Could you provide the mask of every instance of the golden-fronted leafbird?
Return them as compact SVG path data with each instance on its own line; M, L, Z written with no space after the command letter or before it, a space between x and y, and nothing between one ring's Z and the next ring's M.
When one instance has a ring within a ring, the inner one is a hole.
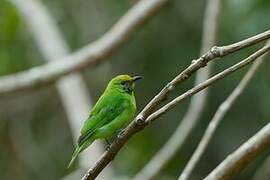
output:
M143 77L137 76L132 77L128 75L118 75L110 81L105 90L95 105L92 109L88 118L85 122L81 130L81 134L78 139L74 153L68 167L70 167L80 152L81 152L85 149L90 145L97 139L104 139L112 137L118 131L134 117L136 109L136 103L134 93L135 82Z

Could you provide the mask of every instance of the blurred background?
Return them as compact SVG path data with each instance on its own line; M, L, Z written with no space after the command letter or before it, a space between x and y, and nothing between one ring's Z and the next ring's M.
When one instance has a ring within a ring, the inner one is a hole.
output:
M144 79L136 87L138 110L142 109L151 98L170 80L190 64L191 60L199 56L200 50L202 26L205 1L189 0L175 0L170 2L153 18L130 39L124 46L107 61L93 68L87 68L81 72L86 83L93 102L97 100L110 79L118 74L144 75ZM60 179L75 170L76 166L67 171L66 167L73 150L73 144L71 130L56 87L52 84L44 87L6 97L1 97L0 102L0 180ZM229 112L217 130L213 139L192 175L191 180L202 179L230 153L254 134L270 120L270 75L270 62L266 60L254 79ZM103 35L135 2L129 0L42 0L59 27L72 52L77 50ZM22 71L46 63L29 30L14 6L7 0L0 0L0 75L2 76ZM139 133L134 136L120 152L112 163L115 176L120 177L131 178L142 168L167 140L182 119L190 101L186 100ZM270 10L270 0L223 0L218 35L218 45L225 45L241 40L269 29ZM185 144L178 154L160 174L159 179L175 179L178 175L198 143L209 121L214 114L219 105L230 93L240 81L248 68L245 68L211 86L207 104L198 124ZM222 61L217 61L212 73L216 73L247 56L257 48L252 47L228 56ZM235 178L239 180L251 179L270 152L269 150L254 161ZM172 96L178 95L191 87L195 81L193 77L176 90Z

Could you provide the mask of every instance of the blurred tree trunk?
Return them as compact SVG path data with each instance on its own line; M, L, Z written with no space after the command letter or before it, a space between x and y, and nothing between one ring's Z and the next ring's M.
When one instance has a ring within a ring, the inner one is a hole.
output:
M22 0L11 0L18 10L22 18L27 25L32 34L34 39L42 54L47 61L52 61L60 59L68 55L69 53L69 48L56 24L51 16L42 3L36 0L30 0L26 1ZM80 133L80 129L84 121L87 117L92 105L90 96L88 92L87 86L84 81L80 73L73 73L57 81L56 85L64 108L67 116L71 131L74 142L75 143ZM79 163L81 168L85 169L89 166L95 162L95 158L100 156L103 151L103 147L102 144L97 142L90 148L86 152L81 155ZM104 173L101 179L109 179L109 170L108 174Z

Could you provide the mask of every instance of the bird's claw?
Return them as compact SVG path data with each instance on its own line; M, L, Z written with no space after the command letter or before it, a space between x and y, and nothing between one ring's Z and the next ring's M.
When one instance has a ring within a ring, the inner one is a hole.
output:
M111 146L112 145L106 145L105 149L107 150L105 151L109 151Z
M107 151L110 149L112 143L107 139L105 139L105 140L107 144L105 148Z
M117 136L118 138L122 138L124 133L124 130L122 129L121 128L118 132Z

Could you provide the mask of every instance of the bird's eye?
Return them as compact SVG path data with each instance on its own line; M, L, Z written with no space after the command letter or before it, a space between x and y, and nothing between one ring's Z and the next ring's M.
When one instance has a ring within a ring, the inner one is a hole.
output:
M123 81L122 80L121 85L125 85L125 82Z

